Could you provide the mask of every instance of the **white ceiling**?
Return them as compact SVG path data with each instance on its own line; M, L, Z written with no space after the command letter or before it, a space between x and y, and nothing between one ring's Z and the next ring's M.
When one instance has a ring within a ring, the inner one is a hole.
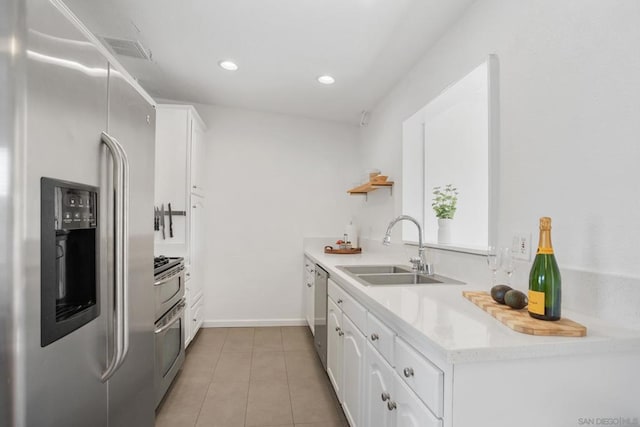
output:
M474 0L153 0L67 0L67 4L96 35L140 40L153 54L152 62L124 57L119 57L130 72L153 97L177 101L234 106L339 121L357 123L362 110L370 110ZM233 59L241 68L233 74L218 67L220 59ZM336 83L331 86L320 85L315 79L324 73L335 77Z

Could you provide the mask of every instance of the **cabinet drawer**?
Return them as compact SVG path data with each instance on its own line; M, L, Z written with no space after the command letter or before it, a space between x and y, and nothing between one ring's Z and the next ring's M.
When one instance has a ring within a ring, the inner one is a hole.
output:
M331 297L340 307L344 301L344 297L347 293L330 278L328 281L328 290L327 288L328 296Z
M304 260L304 265L305 273L307 273L311 276L309 277L313 277L313 276L315 265L309 258L305 257Z
M333 281L329 278L328 285L328 294L336 303L339 307L361 331L366 331L366 309L340 287Z
M367 325L366 334L371 345L379 351L386 360L394 367L394 360L393 356L394 346L394 337L395 333L385 325L375 316L369 312L367 314Z
M396 362L395 367L397 372L405 383L409 386L437 417L443 417L443 412L444 384L443 385L444 376L443 372L402 339L396 336L394 357Z
M396 427L408 427L412 426L429 427L442 427L443 423L442 419L438 418L430 411L410 388L400 379L397 376L395 380L394 395L391 397L396 404L397 415L396 422Z

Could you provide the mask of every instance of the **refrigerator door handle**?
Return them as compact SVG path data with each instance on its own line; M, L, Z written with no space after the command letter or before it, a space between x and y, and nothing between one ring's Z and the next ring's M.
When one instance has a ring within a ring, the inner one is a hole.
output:
M114 262L115 268L114 279L115 285L114 328L114 349L112 358L108 363L107 368L101 377L102 382L106 382L116 372L123 362L127 354L129 343L128 316L128 230L129 204L129 165L126 153L118 141L103 131L100 139L109 149L114 162L113 182L115 197L115 228L114 239L115 257Z

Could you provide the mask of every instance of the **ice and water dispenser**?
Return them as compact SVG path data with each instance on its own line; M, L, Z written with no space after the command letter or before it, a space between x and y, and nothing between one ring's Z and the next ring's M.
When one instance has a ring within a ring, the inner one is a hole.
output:
M79 328L99 315L98 269L99 265L98 242L98 188L90 186L47 178L41 178L41 347L46 346Z

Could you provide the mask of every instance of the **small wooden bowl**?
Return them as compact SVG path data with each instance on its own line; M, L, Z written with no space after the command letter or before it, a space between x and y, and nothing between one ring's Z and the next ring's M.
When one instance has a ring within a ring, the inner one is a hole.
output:
M388 176L378 175L377 176L371 177L370 180L371 183L383 183L387 181Z

